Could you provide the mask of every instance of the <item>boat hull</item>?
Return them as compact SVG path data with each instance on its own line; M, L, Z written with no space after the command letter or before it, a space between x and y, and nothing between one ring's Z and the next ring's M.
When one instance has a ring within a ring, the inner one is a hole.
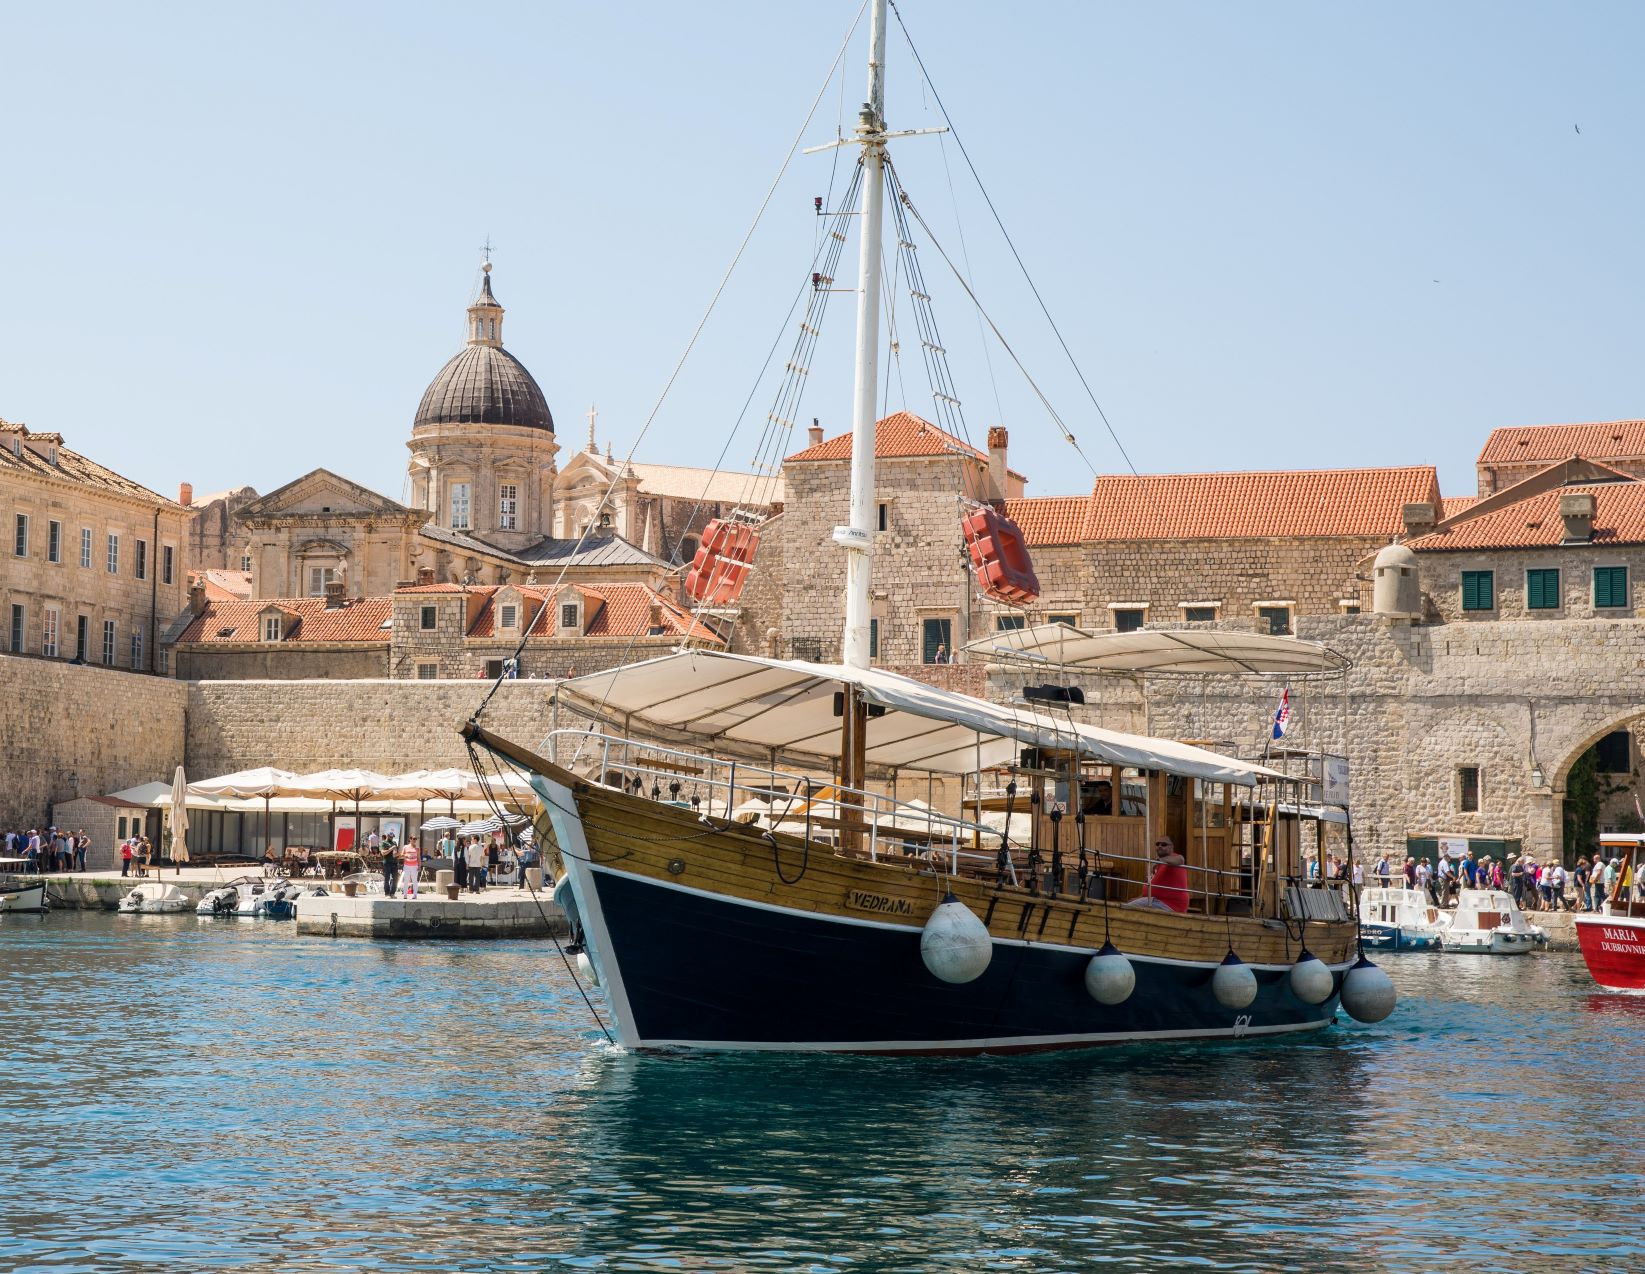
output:
M1437 950L1441 946L1439 933L1419 934L1396 925L1362 924L1361 928L1363 947L1383 951L1404 952Z
M1137 988L1120 1006L1101 1006L1085 989L1084 976L1092 951L1049 943L995 941L989 967L974 982L951 986L928 973L921 959L919 927L856 921L748 903L613 871L593 870L579 894L579 909L604 934L594 953L609 993L622 1001L621 1017L629 1047L925 1054L1038 1051L1149 1039L1236 1037L1317 1029L1334 1020L1335 995L1319 1006L1307 1004L1291 993L1287 967L1257 968L1258 994L1252 1005L1235 1011L1218 1004L1209 984L1215 965L1132 957Z
M45 883L41 882L0 888L0 912L42 912L47 909Z
M1449 953L1508 955L1528 953L1536 946L1533 934L1499 930L1495 931L1467 931L1446 934L1443 941L1443 949Z
M1624 990L1645 990L1645 918L1579 915L1573 918L1579 945L1590 973L1598 984L1609 989Z

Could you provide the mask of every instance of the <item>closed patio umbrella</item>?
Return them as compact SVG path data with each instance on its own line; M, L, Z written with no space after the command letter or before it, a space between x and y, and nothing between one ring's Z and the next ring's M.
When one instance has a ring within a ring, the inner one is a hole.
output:
M190 859L186 843L186 834L188 827L188 817L186 805L188 786L183 765L179 764L175 771L171 796L170 826L171 832L171 856L180 876L181 865Z

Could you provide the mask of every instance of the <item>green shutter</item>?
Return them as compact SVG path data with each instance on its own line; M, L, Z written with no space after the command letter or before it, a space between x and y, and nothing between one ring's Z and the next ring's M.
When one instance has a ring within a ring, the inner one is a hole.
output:
M1462 607L1464 611L1488 611L1494 609L1494 573L1490 571L1463 571L1462 576Z
M1594 604L1596 608L1614 608L1628 606L1627 568L1622 566L1594 567Z
M1558 569L1538 569L1527 571L1526 580L1527 609L1558 609L1561 603L1560 592L1560 573Z

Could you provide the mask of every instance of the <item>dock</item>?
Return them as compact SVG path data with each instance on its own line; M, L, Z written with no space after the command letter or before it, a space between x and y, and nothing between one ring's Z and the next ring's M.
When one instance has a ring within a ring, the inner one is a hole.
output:
M480 894L465 894L454 900L425 891L417 899L393 898L376 895L305 897L296 902L297 933L335 937L479 939L567 936L570 928L563 914L546 893L531 894L521 889L492 889Z

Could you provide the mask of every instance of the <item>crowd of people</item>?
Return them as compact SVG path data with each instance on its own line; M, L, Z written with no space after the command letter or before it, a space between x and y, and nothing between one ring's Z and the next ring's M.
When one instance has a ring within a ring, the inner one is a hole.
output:
M65 828L52 826L44 829L12 830L0 835L0 849L4 849L3 858L24 860L20 871L31 874L58 872L85 871L87 854L92 844L83 828L71 833Z
M517 869L521 880L525 870L540 864L539 853L528 832L522 833L518 847L501 842L496 836L457 836L448 831L442 834L435 846L435 861L450 861L454 882L461 891L479 893L502 877L513 876ZM384 895L416 898L424 864L421 846L414 836L400 846L391 835L380 840L374 831L367 841L368 858L380 855Z
M1407 856L1397 869L1385 853L1372 866L1370 884L1387 885L1402 876L1405 884L1426 894L1439 907L1454 905L1458 891L1464 888L1509 889L1517 906L1530 911L1599 911L1606 898L1611 896L1624 869L1619 858L1581 855L1569 870L1553 858L1540 862L1526 852L1505 862L1485 854L1476 859L1471 849L1460 860L1441 855L1436 862ZM1350 871L1333 856L1328 870L1330 879L1351 879L1356 886L1366 883L1362 866L1356 862Z

